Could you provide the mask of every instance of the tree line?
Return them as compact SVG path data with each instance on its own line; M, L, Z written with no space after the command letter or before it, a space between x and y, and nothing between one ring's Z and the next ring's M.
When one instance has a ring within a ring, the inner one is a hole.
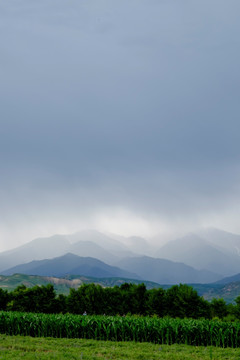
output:
M102 286L93 284L84 284L77 289L70 288L69 295L57 295L52 284L44 286L36 286L28 288L24 285L20 285L14 290L9 292L0 288L0 310L9 311L15 311L43 313L64 313L98 315L120 315L133 314L153 316L154 315L161 317L168 316L175 318L206 318L210 319L216 317L222 319L231 320L240 319L240 296L235 299L236 305L228 304L222 299L213 299L210 303L198 295L197 291L190 286L183 284L173 286L166 290L161 288L148 290L144 284L138 285L125 283L120 286L109 287L103 288Z

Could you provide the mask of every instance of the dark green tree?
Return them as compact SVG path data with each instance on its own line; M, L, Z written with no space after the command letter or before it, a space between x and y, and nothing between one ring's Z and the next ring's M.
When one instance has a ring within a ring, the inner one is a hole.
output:
M11 294L11 300L8 304L7 309L13 311L34 312L53 313L57 312L56 293L55 293L53 285L49 284L45 286L35 286L31 288L27 288L25 285L21 285L16 288Z
M7 290L2 290L4 289L0 288L0 310L5 310L7 309L7 305L11 298L11 296L8 292Z
M66 304L67 312L75 314L83 314L83 313L85 310L85 304L84 297L81 291L80 292L80 288L77 290L71 287L70 292L66 300Z
M165 314L165 291L161 288L157 289L152 289L148 291L147 307L147 311L148 315L153 315L155 314L161 317L163 317Z
M117 314L122 315L125 313L127 313L124 301L122 292L118 286L114 286L113 288L105 288L104 291L104 303L103 314L110 315L115 315Z
M104 312L104 305L103 288L99 285L91 284L86 285L85 296L84 302L85 300L85 311L90 314L103 314Z
M143 283L136 286L136 284L133 288L133 294L135 301L135 306L134 313L137 314L142 315L146 315L147 307L147 301L148 295L145 284Z
M181 284L179 285L175 285L166 291L166 311L168 316L181 318L188 317L195 318L204 317L208 317L209 313L207 302L202 298L198 295L197 291L192 288L192 287L185 284Z
M120 289L122 301L121 308L122 306L122 314L126 314L128 313L133 314L137 314L136 310L137 308L137 300L135 296L135 291L136 285L135 285L131 283L125 283L120 286Z
M227 305L225 301L221 298L219 299L213 298L210 305L211 311L212 318L213 317L217 317L221 319L223 319L226 315L227 317Z
M235 305L234 313L237 319L240 320L240 296L239 296L235 299L236 307Z
M63 313L63 314L67 312L67 296L62 294L59 294L56 300L56 305L57 313Z

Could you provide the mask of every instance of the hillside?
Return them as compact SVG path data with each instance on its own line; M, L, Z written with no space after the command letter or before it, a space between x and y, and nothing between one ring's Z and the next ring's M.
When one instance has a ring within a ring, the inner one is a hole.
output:
M118 266L124 269L137 274L142 278L147 280L156 282L162 284L194 283L208 283L213 282L219 280L221 276L212 272L203 270L197 270L192 267L179 262L175 262L168 260L143 256L141 257L128 258L118 261L117 264Z
M55 277L38 276L18 274L15 274L10 276L0 276L0 288L10 291L14 290L17 286L22 285L29 287L45 285L49 284L53 284L57 294L63 294L68 295L70 288L76 289L83 284L88 284L92 283L107 287L119 286L125 283L133 283L137 285L141 283L145 284L147 289L157 288L161 287L167 289L173 285L161 285L155 282L145 281L133 279L121 278L98 278L83 276L69 275L61 278ZM234 283L222 284L215 283L209 284L189 284L197 291L199 295L204 297L204 299L210 301L214 298L223 298L228 303L234 303L234 299L240 295L240 281Z
M216 282L216 284L224 284L235 283L240 282L240 273L237 274L229 277L226 277Z
M55 289L58 294L68 294L71 287L76 289L83 284L88 284L93 283L104 287L108 287L119 286L124 283L132 283L137 285L143 283L145 284L147 289L158 288L160 285L154 282L123 278L119 277L105 278L101 278L82 276L74 276L69 275L61 278L56 277L52 277L29 275L20 274L16 274L9 276L0 275L0 288L10 291L21 285L25 285L27 287L40 286L42 285L53 284Z
M132 278L139 279L139 276L131 272L115 267L106 264L100 260L89 257L82 257L69 253L68 254L52 259L33 261L29 263L16 266L7 270L2 271L2 275L11 275L15 273L20 273L30 275L51 276L60 277L68 275L82 275L94 277L119 277Z
M222 298L228 303L234 303L234 301L239 295L240 297L240 281L236 282L234 282L226 284L220 284L216 283L210 284L192 284L192 285L199 295L205 297L203 298L210 301L214 298Z

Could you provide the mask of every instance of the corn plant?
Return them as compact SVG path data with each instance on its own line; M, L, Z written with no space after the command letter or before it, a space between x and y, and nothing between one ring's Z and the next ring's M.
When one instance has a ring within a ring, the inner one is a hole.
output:
M22 335L36 337L77 338L95 339L100 340L126 341L151 342L161 344L186 344L198 346L202 345L207 346L211 345L221 347L240 347L240 322L233 323L213 320L173 319L169 318L122 316L87 316L67 314L51 314L12 312L6 312L2 311L0 314L0 332L9 335Z

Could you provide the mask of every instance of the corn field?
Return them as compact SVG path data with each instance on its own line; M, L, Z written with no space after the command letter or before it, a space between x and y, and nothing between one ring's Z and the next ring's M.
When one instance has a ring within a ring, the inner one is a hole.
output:
M124 341L150 342L170 345L175 343L199 346L201 345L206 346L211 345L221 347L240 347L240 323L236 322L233 323L220 321L204 320L140 317L126 316L127 317L115 316L86 316L67 314L63 315L57 314L43 314L12 312L0 312L0 333L10 335L22 335L36 337L77 338L81 338L101 340Z

